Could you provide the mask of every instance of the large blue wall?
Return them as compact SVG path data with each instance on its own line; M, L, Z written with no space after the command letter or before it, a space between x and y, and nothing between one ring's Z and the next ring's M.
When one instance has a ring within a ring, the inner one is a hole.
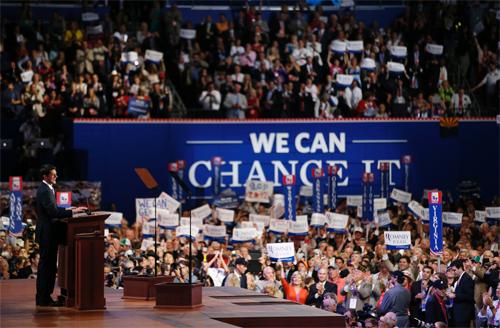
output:
M420 199L424 188L436 188L453 191L461 179L474 179L480 184L483 196L489 199L499 194L499 125L492 120L465 120L460 122L458 135L450 137L440 137L439 121L314 121L268 122L146 121L74 121L74 149L84 154L80 164L88 180L102 181L103 207L116 202L117 209L124 212L128 219L133 219L135 197L152 197L151 192L147 191L135 174L134 167L147 167L159 182L162 190L168 190L169 175L166 168L169 162L182 159L187 161L186 179L190 168L198 161L208 161L214 156L221 156L226 163L221 167L223 172L238 166L240 185L245 183L252 165L258 169L260 164L268 182L275 179L273 161L281 161L287 169L292 170L289 161L298 161L297 173L300 182L300 169L308 160L320 160L324 166L327 160L347 161L348 168L343 167L341 182L348 176L348 186L339 187L339 195L361 195L361 176L365 168L362 160L375 160L370 170L375 173L375 190L379 191L379 174L375 166L378 160L400 160L403 154L412 155L411 174L411 190L415 198ZM257 152L251 144L251 133L259 134L282 133L282 139L289 141L279 154L274 146L270 153ZM313 138L324 136L328 145L328 137L331 132L340 140L332 152L323 153L320 149L314 153L301 153L294 143L299 133L309 133L310 139L302 139L299 145L303 147L311 146ZM199 184L204 184L210 176L210 164L198 166L195 176ZM393 165L392 178L395 187L402 187L402 170ZM211 196L211 186L205 189L198 188L195 196ZM222 182L230 184L229 177L223 177ZM243 187L235 187L236 192L243 193ZM312 165L306 171L309 178ZM240 163L229 166L230 161ZM345 138L342 143L342 133Z

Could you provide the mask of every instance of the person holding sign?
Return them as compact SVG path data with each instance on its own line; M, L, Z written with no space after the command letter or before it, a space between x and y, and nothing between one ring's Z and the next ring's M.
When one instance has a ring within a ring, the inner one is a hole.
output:
M54 187L57 177L56 167L51 165L45 165L40 170L42 181L38 188L36 196L36 209L38 216L38 221L36 227L36 240L39 244L40 256L36 286L36 306L62 306L61 302L56 302L51 298L54 288L57 269L57 255L58 247L64 234L65 226L56 219L69 218L74 214L87 211L85 207L70 208L66 209L57 206Z
M282 264L279 262L281 268L280 275L280 279L282 284L286 299L301 304L306 304L308 296L308 291L305 287L304 278L300 271L295 271L291 276L291 283L287 283L285 272Z

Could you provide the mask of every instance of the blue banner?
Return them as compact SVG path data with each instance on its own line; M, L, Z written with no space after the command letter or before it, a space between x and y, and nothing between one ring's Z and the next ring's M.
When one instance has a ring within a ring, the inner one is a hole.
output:
M212 166L213 196L215 196L219 195L220 191L221 183L221 172L222 158L217 156L212 158Z
M313 168L312 170L313 182L313 212L316 213L323 213L324 209L323 198L323 182L324 172L322 168Z
M328 166L328 202L328 207L331 211L335 211L337 203L337 176L338 168L336 165L330 166L332 165Z
M374 174L369 172L365 172L362 179L363 183L362 206L362 221L367 223L372 222L374 218L373 214L374 210L374 194L373 190Z
M22 236L23 229L22 218L22 191L11 191L10 198L10 215L9 234L17 237Z
M142 99L138 99L135 97L131 97L129 101L128 108L128 112L130 115L139 117L146 116L149 112L150 102L151 101Z
M296 189L295 185L296 183L296 179L294 175L290 175L286 176L283 176L284 194L285 201L284 208L285 208L284 219L294 221L296 220Z
M429 224L430 230L429 234L430 244L430 252L433 254L438 255L442 254L443 248L443 234L442 227L443 229L442 214L442 193L439 191L431 191L428 193L429 211Z

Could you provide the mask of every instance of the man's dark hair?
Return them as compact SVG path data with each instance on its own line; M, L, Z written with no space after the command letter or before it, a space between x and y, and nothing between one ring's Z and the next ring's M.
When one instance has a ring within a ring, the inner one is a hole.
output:
M409 256L405 255L404 255L402 256L401 256L399 260L404 259L406 260L409 265L411 262L411 260Z
M46 164L42 166L40 170L40 174L42 179L50 174L50 171L55 170L56 168L54 165L50 164Z
M423 269L427 269L431 270L431 274L435 273L434 272L434 270L431 266L427 265L423 267Z
M450 267L456 267L458 269L463 269L463 261L459 259L458 259L451 262Z

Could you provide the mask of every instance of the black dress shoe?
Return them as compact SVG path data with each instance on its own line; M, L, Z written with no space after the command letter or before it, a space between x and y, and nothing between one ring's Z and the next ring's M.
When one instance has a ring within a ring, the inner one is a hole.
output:
M59 307L63 306L62 302L51 300L53 299L48 299L50 300L37 302L36 303L37 306L48 307Z

